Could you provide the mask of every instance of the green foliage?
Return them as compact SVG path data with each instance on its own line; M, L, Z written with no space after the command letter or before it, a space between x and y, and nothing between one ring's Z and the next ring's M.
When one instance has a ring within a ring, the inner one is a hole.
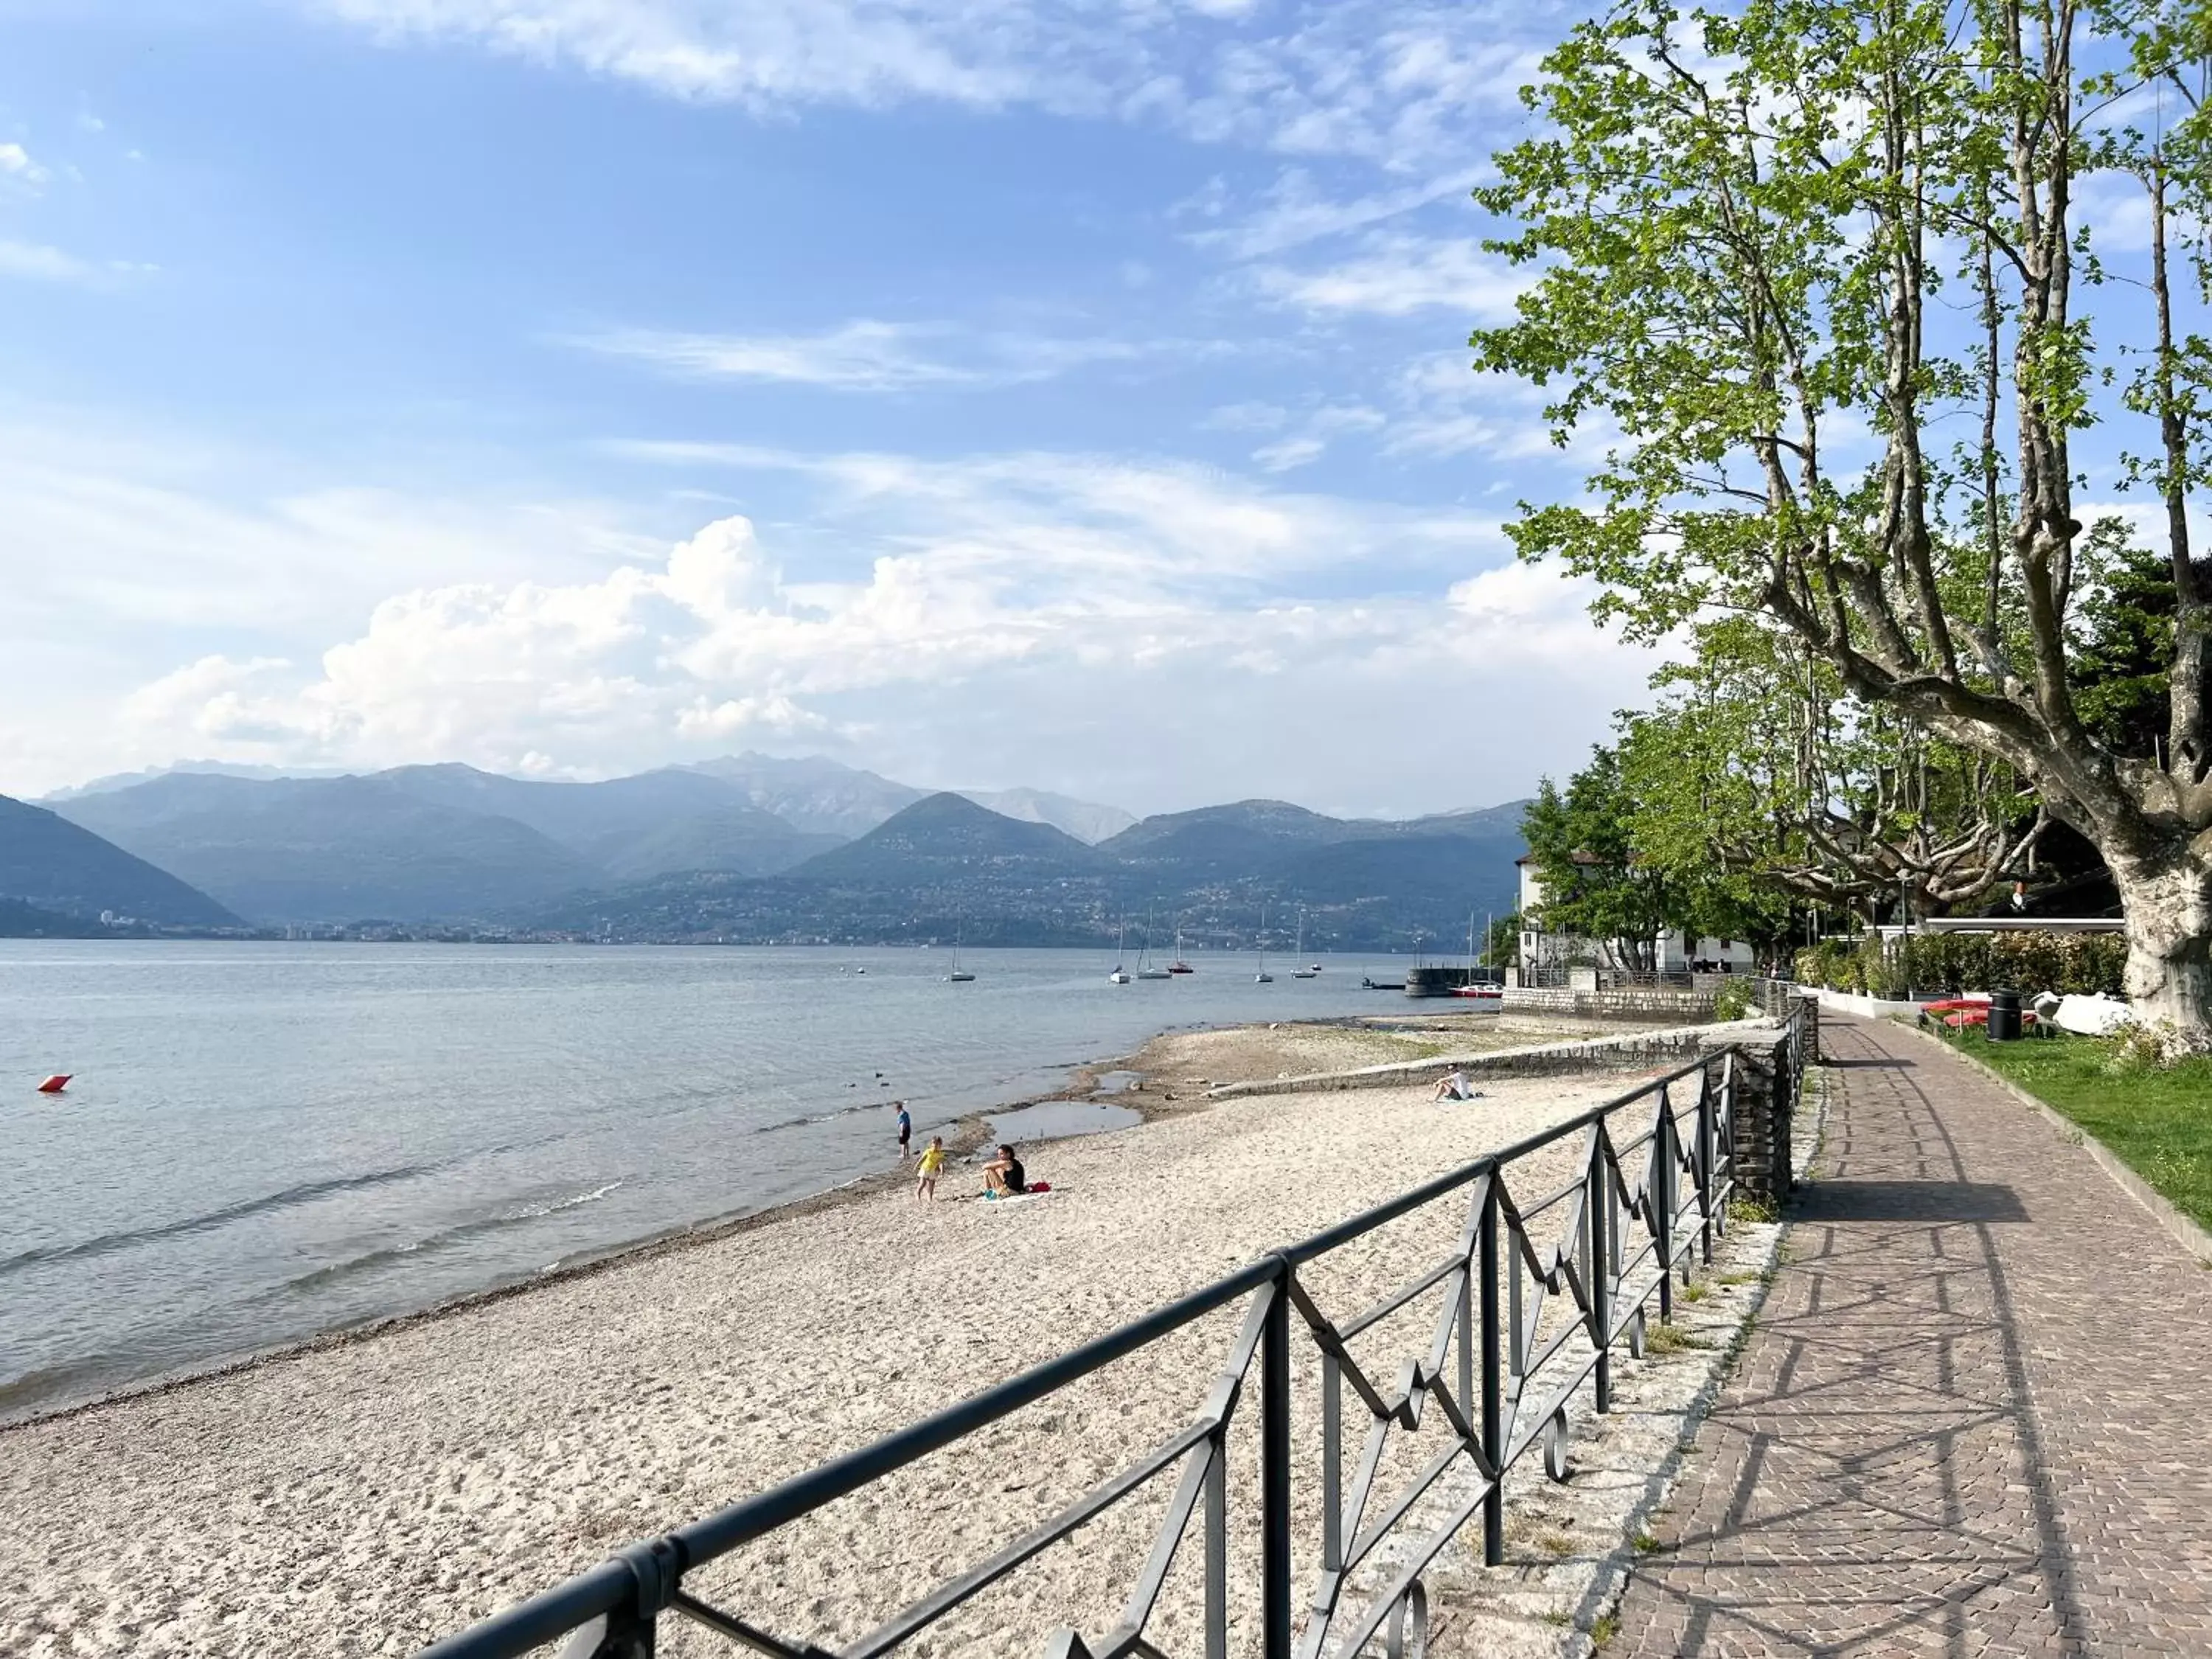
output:
M2077 702L2085 724L2113 754L2150 759L2170 730L2176 592L2171 562L2163 556L2126 544L2124 523L2106 518L2093 526L2083 550L2085 595L2069 634L2069 653L2077 684Z
M1893 999L1907 995L1954 995L2010 987L2031 996L2043 993L2119 995L2127 957L2125 939L2118 933L2063 934L2041 928L1987 933L1940 932L1904 936L1885 943L1871 933L1854 944L1832 940L1798 951L1794 968L1800 982Z
M1480 958L1481 965L1500 967L1516 961L1522 918L1517 910L1492 919Z
M1961 1050L1986 1063L2094 1135L2172 1202L2202 1224L2212 1227L2212 1060L2191 1058L2170 1066L2112 1069L2112 1060L2120 1046L2116 1041L2065 1036L2046 1041L1990 1043L1971 1033L1960 1040Z
M2212 606L2181 605L2167 629L2155 564L2084 526L2079 434L2107 424L2121 484L2157 493L2162 511L2136 520L2185 573L2191 500L2212 483L2212 345L2187 331L2212 289L2212 100L2201 96L2212 17L2201 3L2051 6L1771 0L1687 10L1667 0L1613 0L1553 50L1523 95L1533 118L1475 198L1512 231L1490 245L1528 276L1511 320L1471 336L1475 367L1540 386L1556 443L1602 434L1606 453L1580 488L1525 504L1509 532L1522 557L1556 561L1599 586L1596 615L1653 642L1692 629L1772 635L1789 699L1682 697L1656 712L1650 750L1687 758L1648 841L1655 860L1683 871L1717 821L1767 836L1733 872L1846 869L1879 892L1882 849L1910 851L1893 885L1917 910L1948 824L1972 829L1973 855L1942 881L1984 887L2006 872L2028 790L2112 861L2131 909L2151 902L2144 869L2212 872L2200 770L2212 739ZM2106 185L2142 192L2154 235L2098 252L2083 206ZM2170 1012L2212 1041L2212 1010L2182 997L2212 929L2199 925L2162 944ZM2125 276L2159 302L2127 313L2085 303L2075 284ZM1910 975L1878 950L1835 969L1873 989ZM2156 750L2163 671L2173 730L2159 770L2112 758ZM1790 726L1789 706L1841 714L1833 727ZM1757 762L1723 765L1731 734L1747 735ZM2006 965L2041 978L2071 971L2045 957ZM1812 831L1830 813L1843 821L1824 848Z
M1638 842L1638 830L1645 815L1637 776L1624 769L1620 750L1599 746L1563 792L1547 777L1523 818L1523 830L1544 894L1539 914L1546 932L1609 943L1623 966L1650 969L1655 939L1663 932L1700 929L1713 901L1702 882L1668 862L1649 857Z
M1662 668L1652 682L1663 696L1656 708L1624 718L1621 750L1642 809L1637 837L1655 855L1686 871L1723 871L1747 915L1721 936L1757 937L1784 933L1791 899L1839 909L1905 901L1917 918L1969 901L2018 874L2037 821L2035 803L2012 768L1936 736L1896 711L1853 698L1832 669L1772 625L1734 614L1693 629L1694 655Z
M1716 993L1713 1009L1715 1019L1722 1021L1741 1019L1747 1017L1753 1011L1753 987L1747 975L1725 979Z

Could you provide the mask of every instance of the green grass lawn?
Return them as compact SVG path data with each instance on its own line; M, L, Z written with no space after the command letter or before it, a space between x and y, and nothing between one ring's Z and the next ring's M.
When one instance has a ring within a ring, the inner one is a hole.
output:
M1972 1031L1952 1042L2063 1114L2102 1143L2199 1224L2212 1228L2212 1060L2191 1060L2166 1070L2110 1068L2114 1044L2106 1040L2067 1036L1991 1044L1978 1032Z

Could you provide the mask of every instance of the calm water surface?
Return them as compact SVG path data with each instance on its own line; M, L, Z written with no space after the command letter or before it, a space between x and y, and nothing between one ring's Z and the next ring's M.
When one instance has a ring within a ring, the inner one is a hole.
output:
M890 1098L907 1098L920 1135L963 1114L1055 1089L1075 1064L1122 1053L1164 1028L1397 1010L1401 998L1361 990L1361 975L1401 978L1404 960L1333 958L1319 979L1253 985L1250 961L1200 956L1196 975L1112 987L1097 952L964 951L977 981L949 986L943 951L0 941L0 1116L9 1170L0 1207L0 1420L505 1281L688 1222L761 1208L895 1163ZM64 1096L33 1092L51 1071L78 1074Z

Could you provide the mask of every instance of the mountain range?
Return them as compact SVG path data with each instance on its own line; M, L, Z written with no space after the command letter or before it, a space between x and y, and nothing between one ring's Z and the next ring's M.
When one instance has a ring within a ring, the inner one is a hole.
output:
M1459 934L1470 911L1511 907L1521 804L1408 821L1335 819L1285 802L1248 801L1137 820L1118 809L1039 791L931 792L829 761L745 755L592 783L517 779L456 764L409 766L364 775L267 777L200 768L100 781L0 817L0 898L81 917L92 893L137 893L121 873L132 867L173 884L172 904L158 917L144 899L98 904L181 927L379 922L507 928L614 939L893 939L965 936L978 944L1093 942L1148 908L1224 943L1250 936L1264 903L1286 925L1291 906L1308 912L1315 941L1370 947ZM114 861L100 881L88 879L83 847L106 844ZM74 856L52 845L57 827L83 837ZM37 814L44 841L25 840L21 814Z
M215 928L241 926L240 919L182 880L42 807L0 797L0 934L63 936L97 931L100 915L129 917L156 927Z

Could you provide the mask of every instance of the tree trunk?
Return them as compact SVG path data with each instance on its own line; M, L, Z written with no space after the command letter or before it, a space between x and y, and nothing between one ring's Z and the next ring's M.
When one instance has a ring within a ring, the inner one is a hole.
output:
M2139 1021L2172 1026L2177 1052L2212 1051L2212 850L2200 836L2193 841L2179 840L2141 855L2106 849L2124 907L2129 953L2124 987Z

